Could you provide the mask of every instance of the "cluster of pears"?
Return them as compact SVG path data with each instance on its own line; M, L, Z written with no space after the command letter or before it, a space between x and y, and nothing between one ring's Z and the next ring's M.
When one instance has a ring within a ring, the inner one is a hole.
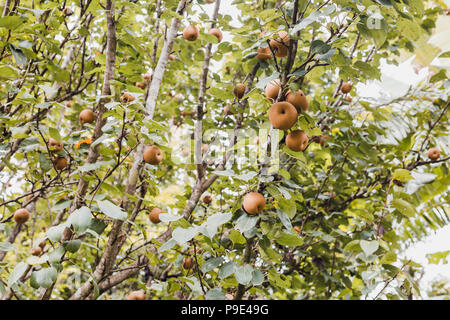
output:
M302 90L298 90L295 92L289 89L285 94L281 89L281 83L278 79L270 82L265 89L265 95L270 101L274 102L269 110L269 119L274 129L289 130L297 123L298 113L306 111L309 107L309 103L307 98ZM269 47L259 48L256 57L260 60L264 61L272 58L272 50L276 57L282 58L288 56L288 49L290 42L289 34L285 31L280 31L273 36L269 43ZM305 150L309 140L306 134L303 130L293 130L286 138L286 146L293 151L297 152ZM234 87L233 92L236 98L240 99L244 96L246 85L241 82ZM283 97L286 101L277 101Z
M289 89L285 95L285 101L280 101L273 103L269 111L269 119L274 129L289 130L294 126L297 121L299 113L308 110L309 104L308 100L302 90L299 90L295 92ZM305 132L302 130L294 130L286 136L286 146L291 150L297 152L304 151L308 145L309 139ZM268 99L272 101L276 101L278 98L283 96L283 93L281 89L281 84L279 80L275 80L266 85L265 94Z
M35 247L30 250L30 254L34 256L40 256L43 252L44 248L46 244L46 240L45 239L39 243L37 247Z
M271 59L273 56L272 52L279 58L283 58L288 56L288 51L290 40L288 33L283 30L273 35L273 36L269 41L269 46L265 47L261 47L257 50L257 54L256 56L259 60L264 61ZM260 37L265 35L267 32L261 32Z
M185 40L190 41L192 42L197 40L200 34L198 28L194 25L188 25L183 31L183 36ZM223 35L219 28L211 28L208 33L215 36L220 44L221 40L222 42L223 36Z
M147 146L144 151L143 158L146 163L154 165L158 165L163 159L163 153L160 148L154 145L150 145L152 146ZM149 214L149 218L152 223L157 224L161 222L159 218L159 214L163 212L162 210L158 208L154 208Z
M51 160L53 163L55 168L60 171L67 167L68 162L67 158L56 154ZM63 150L63 142L60 142L50 137L47 143L48 146L50 151L53 152L57 153Z
M90 109L85 109L80 112L79 117L81 124L89 123L93 123L95 121L96 117L94 112ZM121 103L126 104L124 103L129 103L135 100L135 97L129 93L124 93L121 97L120 99ZM143 89L147 87L148 84L151 79L151 75L149 74L145 74L144 77L145 82L141 83L137 82L136 85L137 86Z
M150 82L151 82L152 78L152 74L148 73L147 73L143 75L144 81L142 82L137 82L136 81L135 86L141 89L146 89Z

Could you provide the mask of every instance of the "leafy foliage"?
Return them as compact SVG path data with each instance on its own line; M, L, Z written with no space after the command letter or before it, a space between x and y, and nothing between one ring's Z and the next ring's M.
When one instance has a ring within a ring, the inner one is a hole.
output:
M132 290L145 289L154 299L238 299L247 298L288 299L348 299L375 298L406 299L422 295L416 282L420 264L401 258L404 247L450 222L448 152L449 81L445 69L437 70L430 80L398 97L381 101L357 96L357 84L381 79L380 64L384 60L396 65L404 51L414 52L415 44L431 35L437 18L446 10L440 1L378 1L360 0L312 1L238 0L207 5L204 0L106 1L59 2L50 0L41 2L22 1L9 4L0 20L0 115L0 165L2 189L0 200L0 293L5 299L124 299ZM302 152L290 151L285 145L285 132L272 129L267 114L272 102L264 96L265 85L278 78L284 89L301 90L309 97L309 110L300 112L294 129L304 130L309 138L308 148ZM287 30L291 38L288 57L259 61L255 54L279 30ZM249 191L261 191L267 203L263 213L252 217L242 210L242 196ZM171 28L178 19L182 20L175 32L194 22L201 32L193 43L178 35L167 50ZM165 155L159 166L142 162L143 145L157 145ZM31 212L30 220L24 225L15 224L12 214L23 206ZM209 155L202 164L194 163L194 149L204 144ZM81 123L78 116L83 109L92 109L97 117L93 123ZM163 209L159 225L149 221L148 212L156 207ZM247 83L246 95L238 101L233 94L235 84ZM427 159L426 152L433 145L441 150L441 158L435 161ZM225 34L221 43L207 32L212 23ZM338 91L342 82L353 82L353 90L346 96ZM68 166L59 171L54 162L56 156L68 159ZM49 137L64 144L61 151L50 150ZM193 257L194 268L183 268L183 258ZM29 253L44 241L43 252L35 257ZM193 141L196 128L203 134L203 142ZM203 9L219 8L215 18ZM132 94L133 101L120 100L123 93ZM156 102L154 116L149 111L152 97ZM142 75L153 71L153 78L148 83ZM200 200L207 194L212 196L211 204ZM223 7L235 9L237 20ZM446 259L446 255L433 255L429 259ZM448 52L436 52L435 56L448 57ZM62 13L70 6L72 15Z

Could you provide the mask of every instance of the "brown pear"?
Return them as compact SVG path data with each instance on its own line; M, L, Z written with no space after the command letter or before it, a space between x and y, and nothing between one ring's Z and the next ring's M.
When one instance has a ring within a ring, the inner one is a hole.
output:
M274 49L275 55L276 57L281 58L287 57L288 53L288 47L287 47L283 45L278 46L280 47L276 47L275 51Z
M246 85L242 83L238 83L233 90L234 95L239 99L241 99L244 95L246 87Z
M319 143L322 145L320 146L324 146L326 142L329 138L329 136L327 135L323 135L319 136Z
M63 148L63 143L56 140L52 138L49 138L48 143L49 148L54 151L58 152L62 150Z
M62 14L65 16L70 16L74 13L72 9L70 7L66 7L62 10Z
M278 102L273 104L269 110L269 119L274 129L286 130L290 129L297 121L298 113L295 107L291 103L287 102Z
M150 73L145 73L143 77L146 83L149 83L150 82L152 78L152 74Z
M273 35L273 39L279 43L279 44L283 44L286 46L288 46L290 44L290 40L289 36L287 32L283 30L282 30L277 33L278 34Z
M42 248L38 246L39 247L33 248L32 248L30 252L32 254L30 255L36 256L40 256L42 252Z
M209 30L209 34L213 35L217 37L219 44L222 41L223 37L222 32L217 28L213 28Z
M292 104L297 110L300 114L301 109L303 111L307 111L309 106L309 104L308 100L302 90L298 90L295 94L290 90L289 90L286 96L286 101Z
M346 82L342 84L340 88L341 92L345 94L349 93L352 89L352 84L347 82Z
M276 99L277 99L281 86L280 80L278 79L277 79L270 82L267 85L265 89L265 94L267 98L275 100Z
M438 159L439 159L440 155L440 150L437 148L435 147L433 147L429 149L427 153L428 158L434 161Z
M289 35L286 31L282 30L275 34L269 42L269 44L275 52L275 56L281 58L286 57L288 54L288 48L290 41Z
M256 58L262 61L265 61L272 58L272 53L269 47L260 47L259 49L258 47Z
M62 170L66 167L68 163L67 158L63 157L59 157L55 159L54 158L53 162L57 170Z
M212 202L212 198L211 195L205 195L202 200L204 202L202 203L209 204Z
M230 109L230 107L229 106L225 106L224 109L224 114L227 115L232 115L233 113Z
M45 249L44 248L46 244L46 239L42 240L39 244L39 246L41 249Z
M137 82L136 81L135 86L141 89L145 89L147 86L148 85L144 82Z
M145 162L150 164L155 165L159 164L163 159L163 153L159 147L153 145L151 146L147 146L144 152L144 160Z
M149 214L149 218L152 223L157 224L161 222L160 218L159 217L160 213L164 212L162 210L158 208L154 208L154 210L153 208Z
M187 270L192 269L194 265L194 259L193 261L192 257L188 256L184 258L182 263L182 267Z
M66 107L71 108L72 106L71 102L66 100L66 101L63 102L63 103Z
M124 93L121 97L120 99L121 103L125 104L131 102L135 100L135 97L129 93Z
M25 208L21 208L17 210L16 210L13 216L13 218L17 224L23 224L29 220L30 216L30 212Z
M352 102L352 97L348 96L347 97L346 95L345 100L350 103Z
M145 300L145 292L142 290L137 290L132 292L128 295L127 300Z
M250 192L245 195L243 200L243 204L242 204L244 211L250 215L255 215L260 213L264 210L266 203L266 201L263 195L259 193L255 192Z
M190 25L185 28L183 32L183 36L186 40L190 41L194 41L198 39L199 35L199 32L196 26L192 25Z
M174 61L176 58L176 56L172 54L170 54L168 58L170 59L168 60Z
M306 149L309 140L305 132L301 130L294 130L287 135L286 140L286 146L291 150L295 152L298 152L303 151Z
M95 115L93 111L89 109L84 109L79 115L80 122L83 124L84 123L90 123L94 122L95 118Z

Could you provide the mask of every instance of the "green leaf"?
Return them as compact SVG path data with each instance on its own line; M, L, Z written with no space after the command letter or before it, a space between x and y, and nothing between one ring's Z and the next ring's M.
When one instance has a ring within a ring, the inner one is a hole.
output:
M112 164L115 162L112 160L108 161L98 161L94 163L87 163L83 165L78 167L78 171L83 172L93 171L98 169L102 166L105 165Z
M66 223L64 223L59 225L51 227L47 230L47 238L54 242L58 242L61 240L63 231L68 224Z
M229 262L225 263L224 263L220 269L218 275L220 279L222 279L226 278L234 273L238 266L236 262L232 261Z
M46 154L42 153L39 154L39 159L40 167L43 172L47 172L51 170L53 167L52 162L48 159Z
M277 242L282 245L291 246L299 246L303 244L304 243L303 241L298 235L290 233L284 232L282 232L276 239Z
M388 7L392 7L392 3L391 0L375 0L376 2L380 4Z
M446 74L446 70L445 69L441 69L438 73L434 74L430 79L430 82L433 83L437 82L441 80L444 80L448 78Z
M176 221L182 218L182 216L169 214L170 213L162 213L159 215L159 219L163 222L169 222Z
M89 224L89 229L100 235L104 230L106 228L107 224L101 220L96 218L93 218L91 221L90 226Z
M387 252L382 258L380 262L380 263L385 264L389 264L393 263L397 261L397 255L393 252Z
M235 277L239 284L248 285L251 281L253 277L253 267L248 264L246 264L246 265L238 267L235 272Z
M448 264L448 257L450 253L450 249L446 251L438 252L426 254L426 258L428 259L428 263L431 264L440 264L440 263L444 264Z
M60 142L62 141L62 139L58 130L52 127L49 128L49 133L50 137L51 137L57 141Z
M21 49L11 44L9 44L9 46L16 62L16 64L23 66L27 61L27 59L25 55Z
M368 256L375 252L379 247L379 244L377 240L369 241L364 240L360 240L360 245L364 253Z
M60 263L60 261L64 254L65 250L63 246L58 246L55 250L51 251L48 255L48 259L51 264L58 263Z
M36 272L33 272L34 276L34 282L40 287L47 288L47 289L56 281L57 277L57 272L56 268L52 267L48 268L44 268Z
M344 250L345 251L359 251L361 250L360 241L358 240L353 240L351 241L345 245Z
M252 284L256 286L261 285L264 281L264 276L260 270L254 269L252 273L252 281L251 279Z
M107 200L97 200L97 204L100 210L106 215L111 218L119 220L124 220L127 218L128 214L125 212L119 207Z
M8 16L0 18L0 27L5 28L11 30L13 30L17 28L23 24L24 20L22 17L15 15L12 15Z
M68 223L72 225L75 232L80 233L81 233L87 230L91 224L93 217L89 208L85 206L82 207L72 212L67 221Z
M292 225L288 215L284 212L279 210L276 210L276 212L283 225L287 230L291 230L292 229Z
M162 245L160 247L158 250L159 253L161 253L165 251L169 250L174 247L177 243L178 242L174 239L172 238L170 239Z
M245 237L238 231L236 230L231 230L228 235L229 239L234 243L232 244L244 244L246 241Z
M213 288L208 291L205 296L206 300L225 300L226 298L221 289L217 288Z
M49 257L47 254L44 254L44 255L37 257L39 256L31 256L27 258L26 262L27 264L35 266L36 265L40 265L48 261Z
M261 89L259 90L264 90L267 85L268 84L272 81L279 78L280 74L278 72L274 72L273 74L268 77L262 79L258 81L257 85L256 83L256 88Z
M54 206L53 205L52 210L56 211L60 211L69 208L72 202L72 200L61 200L57 202L56 202Z
M221 265L224 260L224 258L223 257L219 257L217 258L213 258L209 259L202 265L201 270L201 271L205 273L210 271Z
M15 250L15 249L14 245L8 242L0 242L0 251L4 251L5 252Z
M199 230L195 227L183 228L179 227L172 231L172 238L176 240L180 245L182 245L189 241L197 235Z
M206 222L202 224L203 229L204 228L206 235L210 238L211 238L216 234L217 230L218 227L224 224L229 221L232 217L232 212L227 212L229 213L217 213L208 217Z
M18 281L24 274L28 267L28 264L24 262L20 262L18 263L17 263L12 271L9 276L8 283L7 282L8 287L10 287Z
M327 44L321 40L314 40L311 44L311 49L313 53L324 54L328 52L331 48L332 47L328 44Z
M51 98L55 96L57 94L57 90L52 87L51 87L47 85L39 85L39 86L44 92L47 97L47 98Z
M66 241L63 245L66 250L72 253L74 253L78 251L81 245L81 240L77 239L73 240L71 240L67 242Z
M393 174L392 177L394 180L398 180L404 183L406 183L408 180L413 179L409 170L405 169L396 169Z
M251 216L245 213L242 215L237 219L235 227L242 233L248 231L254 227L259 219L259 217Z
M410 218L415 216L416 212L413 206L408 202L402 199L398 198L397 198L392 201L392 206L398 210L399 212L408 217L410 217Z

